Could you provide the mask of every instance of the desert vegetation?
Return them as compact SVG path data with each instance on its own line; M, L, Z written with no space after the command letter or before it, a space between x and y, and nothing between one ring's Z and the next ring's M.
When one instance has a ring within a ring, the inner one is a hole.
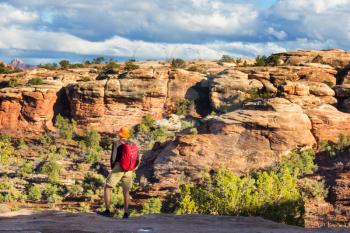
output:
M326 193L325 188L323 183L308 180L308 184L302 177L307 174L313 173L317 167L314 163L315 152L311 149L306 149L299 152L294 152L284 157L281 162L274 167L267 170L256 171L248 176L240 177L225 168L222 168L215 172L202 178L199 184L188 183L181 186L179 207L176 213L183 214L207 214L230 215L261 216L276 221L296 225L303 225L304 203L304 199L317 196L324 197ZM299 186L298 180L304 180L303 188Z
M0 62L0 74L9 74L21 72L22 70L18 68L13 68L4 64L5 63Z

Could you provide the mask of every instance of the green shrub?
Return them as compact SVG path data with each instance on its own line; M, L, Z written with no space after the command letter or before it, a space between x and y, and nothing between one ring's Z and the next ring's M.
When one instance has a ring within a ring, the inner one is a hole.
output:
M39 139L39 141L42 145L47 146L51 145L53 142L53 138L49 135L45 133L45 134L42 135Z
M93 164L99 162L101 159L101 152L97 150L90 148L89 147L85 153L85 160L88 164L89 163Z
M227 215L245 215L262 216L272 220L289 224L299 225L303 225L304 203L304 192L298 187L298 177L311 172L315 170L316 166L313 162L315 152L310 149L306 149L298 153L292 153L284 157L279 165L269 170L256 172L250 176L244 177L239 177L229 170L222 168L215 173L208 176L204 176L199 185L189 184L182 184L180 190L180 198L179 207L176 212L179 214L204 214ZM314 190L315 195L319 195L319 192Z
M258 66L268 66L268 65L272 66L276 66L280 64L280 55L276 54L270 55L272 56L267 57L264 55L260 56L259 54L256 58L256 60L255 65Z
M240 214L245 215L262 216L271 220L300 225L302 224L303 204L302 194L298 189L297 182L297 178L292 176L287 168L279 173L272 171L268 172L266 171L257 173L255 178L251 177L246 177L242 178L225 169L220 169L217 173L209 177L204 178L199 186L189 185L182 185L181 190L179 209L177 211L178 214L204 214L227 215L236 215Z
M14 183L9 178L5 177L0 179L0 203L3 202L21 201L26 200L27 197L14 187Z
M304 178L299 181L299 185L304 193L306 197L315 197L326 198L328 194L328 190L325 185L324 181L318 181L308 178Z
M89 130L88 130L85 136L84 140L86 144L87 147L95 148L99 148L100 146L101 137L97 130L93 130L95 129L91 129Z
M63 68L64 69L69 68L70 64L71 63L67 60L61 60L59 63L62 69Z
M85 202L84 203L80 203L80 209L79 207L80 211L81 212L90 212L91 208L90 204Z
M105 60L106 59L102 56L98 57L97 57L93 59L91 63L94 64L100 64L104 62Z
M106 66L107 69L118 69L116 70L120 69L121 65L114 61L110 61Z
M128 61L127 63L126 61L124 68L126 71L130 71L134 70L139 69L139 66L132 61Z
M0 74L8 74L15 73L23 71L22 70L18 68L14 68L14 69L10 66L5 65L4 63L0 62Z
M62 137L65 139L70 140L74 137L76 129L76 126L77 124L75 120L70 120L61 116L59 113L56 119L55 126L56 127L59 129L60 135Z
M338 136L338 140L336 144L332 144L327 141L323 141L325 140L319 142L319 148L321 152L323 152L327 153L330 158L334 158L339 154L350 150L350 136L346 136L341 134L341 135Z
M49 160L45 162L41 168L40 172L48 175L48 181L51 183L56 184L60 182L59 175L60 175L60 171L62 167L62 166L58 164L55 160L51 159L49 159Z
M105 180L103 176L99 174L95 174L95 173L90 172L84 177L83 184L83 190L86 197L91 201L99 199L101 194L102 194L102 189L104 185Z
M18 86L18 84L17 79L13 78L11 78L8 83L8 87L9 87L13 88Z
M259 56L261 55L258 55L255 60L255 66L266 66L267 64L267 57L265 55Z
M91 129L93 130L88 130L85 136L84 141L81 141L80 144L81 147L84 152L85 156L85 161L89 163L95 163L100 161L101 159L101 157L102 147L100 146L101 138L100 134L95 130Z
M186 62L182 59L172 59L171 64L171 68L176 69L181 68L185 68L186 66Z
M84 76L78 81L87 82L91 81L91 78L86 76Z
M324 81L322 82L332 88L334 85L334 83L330 81Z
M194 135L198 134L198 132L197 128L194 127L190 129L190 133Z
M22 177L26 177L32 174L33 174L33 162L29 161L25 161L19 169L18 171L18 175Z
M34 185L35 186L31 186L28 191L28 198L33 201L40 201L42 197L42 188L40 186Z
M161 213L162 203L160 199L158 198L149 198L144 204L142 210L142 214L157 214Z
M154 129L155 127L156 129L156 122L151 115L145 115L142 119L142 121L139 126L140 131L146 133L147 133Z
M56 145L50 145L48 149L49 153L51 154L55 154L57 152L57 148Z
M278 66L280 63L280 59L281 59L280 55L276 54L274 54L270 56L267 58L267 64L273 66Z
M41 78L33 78L28 81L28 85L42 85L43 83L43 79Z
M68 152L66 148L64 147L60 147L58 150L58 154L62 157L64 157L68 155Z
M246 92L249 94L249 98L245 100L245 102L247 101L259 99L267 99L271 98L276 97L276 93L272 93L267 91L264 88L260 90L255 88L251 89Z
M73 197L77 197L82 194L83 190L83 189L82 185L76 184L72 185L68 188L69 195Z
M43 68L49 70L54 70L58 69L58 64L56 63L49 63L45 64L40 64L36 67L41 68Z
M173 112L177 115L186 115L190 114L190 112L194 110L194 103L188 100L189 99L185 99L181 101L179 101L176 103L175 112Z
M26 149L27 147L25 140L22 138L20 138L18 142L17 149L22 150Z
M13 158L15 154L15 150L13 146L12 147L11 139L9 136L5 135L0 135L0 163L3 164L8 164L11 158Z
M338 139L337 143L336 148L338 151L338 152L342 152L346 150L350 147L350 136L346 136L342 134L341 133L338 137Z
M133 131L134 137L141 143L146 145L148 149L151 149L156 142L164 142L168 140L174 136L173 133L170 132L166 129L162 127L158 127L155 120L149 115L147 115L143 117L142 122L138 125L137 125Z
M190 67L186 70L193 72L200 72L200 71L196 66L192 66Z
M281 161L279 166L283 168L287 168L294 176L294 174L298 176L302 174L310 174L314 172L317 168L317 166L314 162L315 156L315 151L312 149L306 149L299 152L300 153L293 152L283 157Z
M226 63L236 63L236 62L235 58L232 57L228 55L223 55L221 59L220 58L219 62Z
M48 183L44 188L44 190L43 192L47 202L50 203L54 204L58 203L62 201L63 197L60 195L62 190L61 189L59 186L52 184Z

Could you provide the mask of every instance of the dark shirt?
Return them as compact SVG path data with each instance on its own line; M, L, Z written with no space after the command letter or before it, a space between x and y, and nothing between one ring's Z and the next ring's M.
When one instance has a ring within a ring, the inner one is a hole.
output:
M114 142L112 146L112 151L110 161L111 168L113 169L116 163L119 162L120 162L122 154L123 148L124 145L121 142L117 141L119 142Z

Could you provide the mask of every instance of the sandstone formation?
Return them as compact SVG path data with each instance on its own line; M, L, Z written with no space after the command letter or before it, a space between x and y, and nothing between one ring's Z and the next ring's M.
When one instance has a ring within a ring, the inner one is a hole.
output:
M185 97L190 100L195 100L200 99L200 93L195 86L199 84L204 78L200 73L193 73L183 70L178 70L172 71L163 68L161 69L138 69L131 72L122 74L116 77L106 80L97 81L74 84L70 85L66 88L72 116L77 120L80 127L91 127L103 132L113 133L123 126L132 126L140 122L143 116L149 114L157 119L161 118L168 108L173 108L178 101L182 101Z
M304 63L310 62L325 63L330 65L334 67L338 67L342 68L346 66L350 63L350 52L338 49L329 49L331 50L327 50L315 51L317 50L304 51L302 50L284 53L280 53L281 56L285 63L291 65L298 65Z
M187 69L172 69L169 62L138 62L139 68L131 71L122 70L110 72L102 71L101 66L85 68L62 70L33 69L14 74L0 75L0 87L6 86L10 79L17 79L18 86L0 88L0 132L20 137L37 138L45 131L55 131L53 124L58 113L75 119L81 131L91 127L103 133L113 133L123 126L132 126L139 123L143 116L149 114L157 119L161 119L173 111L178 103L187 99L193 102L198 114L191 114L198 124L202 124L197 129L199 134L180 135L174 141L158 144L144 155L143 162L139 175L147 181L143 187L149 196L167 195L176 189L183 180L200 178L203 172L223 166L233 170L236 174L244 175L256 169L273 166L286 153L299 147L310 146L316 148L319 141L337 142L339 135L350 135L350 77L349 73L350 53L338 50L327 51L298 51L279 54L284 65L271 67L239 66L231 64L220 64L216 61L187 61ZM348 170L335 173L335 178L330 185L334 199L331 207L326 203L308 203L313 209L312 213L325 213L338 205L345 206L344 199L348 199ZM181 129L181 119L173 117L168 120L158 121L159 125L165 126L171 124L173 132ZM44 78L44 85L31 86L26 83L33 78ZM347 220L339 219L343 223Z
M339 112L335 107L328 105L321 105L319 107L307 110L306 113L309 116L312 123L312 131L318 141L324 140L328 140L333 142L337 142L338 138L341 134L346 135L350 135L350 115L346 113Z
M7 215L0 215L0 231L7 232L86 232L90 233L95 232L116 232L135 232L168 233L187 232L195 233L199 232L204 233L209 233L213 232L222 233L230 232L251 233L259 232L264 233L301 233L305 232L326 233L344 233L349 231L346 229L318 229L312 230L275 223L261 218L251 217L210 216L192 215L179 216L173 215L150 215L139 217L132 217L126 220L108 218L92 214L60 212L41 212L20 211Z
M276 163L282 155L298 147L311 146L317 144L311 132L312 126L309 118L303 111L301 107L284 99L278 98L274 98L262 103L253 103L248 109L236 110L220 116L207 119L203 127L202 133L198 135L189 135L180 137L174 142L166 144L163 149L158 149L151 155L156 157L151 164L146 164L145 169L149 169L147 165L153 169L154 178L160 182L155 185L151 185L153 189L156 188L174 190L184 177L188 177L194 180L199 178L201 171L215 169L224 166L241 175L247 174L256 169L269 167Z
M0 128L2 133L6 133L18 135L33 135L37 137L47 129L53 130L52 121L54 114L54 108L57 98L58 87L52 86L42 86L35 88L23 88L19 89L11 88L0 89Z

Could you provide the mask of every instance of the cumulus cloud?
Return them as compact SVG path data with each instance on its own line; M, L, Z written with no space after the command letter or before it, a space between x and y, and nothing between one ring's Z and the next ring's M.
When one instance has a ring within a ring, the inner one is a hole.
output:
M151 0L147 1L139 0L99 0L78 0L74 1L66 0L4 0L0 5L1 14L0 19L0 48L8 54L14 54L19 51L26 56L46 56L50 53L76 58L80 56L95 55L103 55L127 57L135 56L139 59L180 57L185 58L217 58L224 54L230 54L234 56L255 56L259 54L266 54L294 49L326 49L332 47L350 49L350 0L281 0L277 1L269 0L267 6L261 7L257 0Z
M26 24L31 23L38 19L38 15L34 12L26 11L18 9L12 6L5 3L0 3L0 13L1 11L0 18L0 25L5 25L22 24Z

